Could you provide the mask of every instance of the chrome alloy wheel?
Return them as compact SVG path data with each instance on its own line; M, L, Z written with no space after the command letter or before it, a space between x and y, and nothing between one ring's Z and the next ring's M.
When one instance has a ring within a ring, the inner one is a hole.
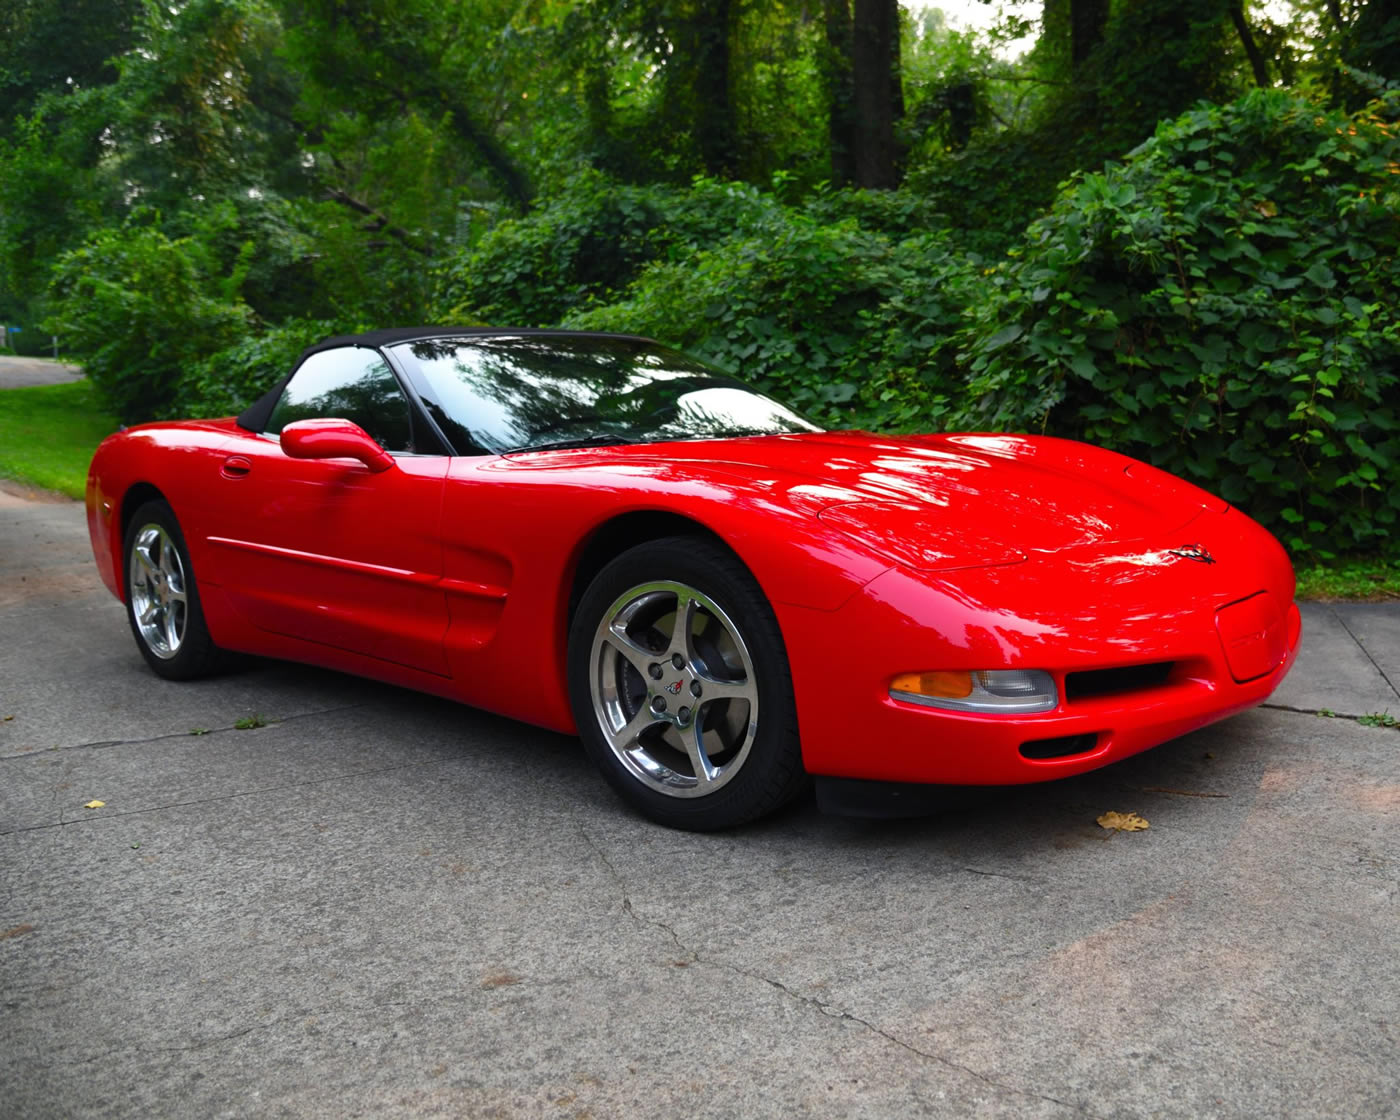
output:
M624 767L647 787L668 797L691 798L712 794L734 778L749 757L758 727L758 687L752 659L738 627L713 600L689 585L671 580L638 585L621 594L601 617L591 645L589 682L593 708L608 746Z
M150 652L162 660L172 660L178 653L184 641L189 611L185 570L178 548L166 530L159 524L151 523L143 526L135 535L129 559L131 609L141 639Z

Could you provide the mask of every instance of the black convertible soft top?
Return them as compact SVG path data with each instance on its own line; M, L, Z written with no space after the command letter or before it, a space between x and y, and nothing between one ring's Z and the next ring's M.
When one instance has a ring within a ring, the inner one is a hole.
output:
M522 329L418 326L379 329L358 334L330 337L305 349L291 369L267 392L236 417L236 424L252 433L263 431L284 388L292 375L309 356L324 350L345 347L360 347L377 349L404 342L454 337L520 337L525 336L598 337L601 332L583 332L554 329L520 328ZM636 336L611 335L608 337L637 337L639 341L649 341Z

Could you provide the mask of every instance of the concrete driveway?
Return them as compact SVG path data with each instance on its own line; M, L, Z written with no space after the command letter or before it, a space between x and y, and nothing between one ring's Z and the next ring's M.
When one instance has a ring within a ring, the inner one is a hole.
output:
M935 820L875 823L821 817L808 801L776 820L731 834L700 837L661 830L627 813L592 772L576 742L415 694L311 669L267 662L217 680L179 686L155 679L138 658L121 608L95 581L79 506L13 502L0 511L0 1107L5 1116L1047 1117L1388 1116L1400 1108L1400 733L1343 718L1400 707L1400 608L1308 606L1303 657L1274 707L1257 710L1086 778L992 794ZM1104 810L1138 811L1152 823L1143 833L1107 833L1094 822Z
M46 359L0 355L0 389L56 384L81 379L83 375L80 368Z

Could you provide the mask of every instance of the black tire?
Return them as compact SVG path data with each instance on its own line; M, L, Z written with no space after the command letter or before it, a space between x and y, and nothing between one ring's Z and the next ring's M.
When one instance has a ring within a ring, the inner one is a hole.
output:
M770 604L743 563L721 544L702 537L671 537L642 544L614 558L592 581L579 602L569 633L568 672L571 703L584 745L610 785L637 811L666 826L698 832L735 827L776 811L806 788L789 667L782 636Z
M196 579L182 531L171 507L163 500L150 500L138 508L129 524L124 539L122 565L128 620L139 650L152 670L167 680L191 680L217 671L224 663L223 651L212 642L203 616ZM138 542L143 552L137 555Z

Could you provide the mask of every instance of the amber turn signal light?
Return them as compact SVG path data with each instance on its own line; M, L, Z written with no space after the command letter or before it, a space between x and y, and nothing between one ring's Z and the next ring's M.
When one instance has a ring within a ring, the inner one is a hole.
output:
M949 698L964 698L970 696L973 690L972 673L965 671L931 671L919 673L906 673L895 678L890 687L890 691L923 696Z

